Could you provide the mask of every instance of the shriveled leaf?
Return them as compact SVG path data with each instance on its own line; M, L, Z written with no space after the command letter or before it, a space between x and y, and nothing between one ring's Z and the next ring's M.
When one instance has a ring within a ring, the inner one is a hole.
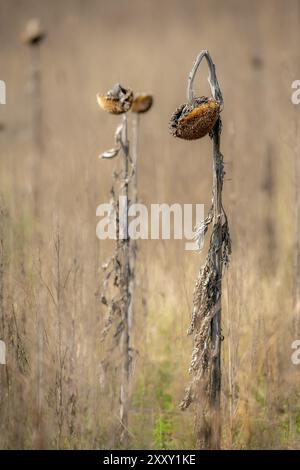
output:
M99 158L104 159L109 159L114 158L118 155L120 148L113 148L106 151L99 156Z

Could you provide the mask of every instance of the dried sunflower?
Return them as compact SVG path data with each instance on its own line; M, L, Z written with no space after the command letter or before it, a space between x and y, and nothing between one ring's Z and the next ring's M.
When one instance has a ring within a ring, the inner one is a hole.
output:
M198 98L194 98L191 104L184 104L177 108L173 114L170 121L170 133L176 137L188 140L193 140L201 138L212 131L215 124L219 116L220 110L220 104L215 99L206 97L202 97Z
M131 110L136 113L144 113L148 111L152 106L153 102L153 98L152 95L144 93L139 93L134 96L134 98Z
M133 94L132 90L124 88L119 84L115 84L113 88L106 93L106 95L97 94L97 100L100 107L105 111L114 114L121 114L125 113L130 110L133 100Z

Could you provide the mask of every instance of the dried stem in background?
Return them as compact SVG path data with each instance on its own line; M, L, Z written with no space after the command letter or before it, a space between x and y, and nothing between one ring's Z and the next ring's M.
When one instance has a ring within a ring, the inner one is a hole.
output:
M32 118L31 127L34 158L32 160L33 164L32 171L32 180L34 204L34 213L38 221L39 219L41 207L40 195L41 183L41 160L43 153L42 122L41 76L40 47L45 37L45 33L41 26L40 21L34 18L27 22L22 38L24 43L29 47L31 59L30 80L31 103L32 111ZM36 346L37 350L37 425L38 435L42 434L42 424L43 418L42 414L43 388L43 373L44 351L44 320L42 312L38 309Z
M145 93L139 93L134 96L132 107L132 167L131 190L131 200L133 204L137 204L139 202L138 197L138 173L137 168L139 148L140 117L140 115L149 111L153 104L153 99L152 95ZM136 240L131 240L130 265L130 272L131 272L129 289L130 293L129 318L129 322L130 330L133 331L134 315L134 298L136 279L136 264L138 248ZM134 364L132 356L131 368L133 373ZM147 301L145 297L143 297L144 308ZM130 348L133 354L134 349L131 343Z
M130 377L132 358L132 347L131 343L132 333L132 304L131 298L134 288L134 273L131 269L132 243L128 231L128 208L130 187L134 170L129 152L127 107L122 117L122 124L116 129L115 140L116 147L102 154L101 158L115 158L121 150L122 166L121 172L113 172L112 203L114 210L113 216L116 220L116 242L114 256L103 266L105 274L102 285L101 294L102 303L108 308L108 313L103 331L102 337L106 336L115 321L116 325L114 335L115 345L120 344L121 358L120 389L120 442L125 446L129 437L128 426L128 419L130 400ZM105 107L108 100L112 101L111 96L116 97L112 104L114 108L124 103L116 103L119 96L127 96L128 92L119 85L115 86L102 100ZM110 282L112 280L112 290L111 299L107 299ZM119 205L121 196L125 205L121 211Z
M133 166L132 189L132 202L137 204L138 200L138 187L137 164L138 158L139 138L140 118L140 114L138 113L134 113L133 115L132 128L133 132L132 135L133 139L132 146L132 160Z
M276 159L276 151L270 143L267 148L265 163L264 179L262 187L265 193L266 198L265 211L266 209L265 220L266 246L265 255L263 259L264 266L268 274L273 275L276 268L277 262L276 256L277 254L276 226L273 208L274 204L274 196L276 189L276 184L274 162Z
M139 130L139 124L140 122L139 113L134 113L132 128L133 129L132 138L133 136L132 151L132 165L133 169L132 173L131 190L132 195L131 199L133 204L138 203L138 189L137 168L138 152ZM133 331L134 313L134 302L135 280L135 276L137 253L137 249L138 249L136 240L131 240L130 245L131 250L130 255L130 278L129 287L130 299L128 315L128 321L129 331ZM130 350L133 352L132 336L130 336L129 341L130 341L129 346ZM131 363L131 368L133 368L133 357Z
M121 222L124 238L120 239L121 249L121 270L120 287L123 305L122 312L123 322L121 340L122 367L121 378L120 407L121 441L126 443L128 436L128 423L129 401L129 382L131 358L131 351L130 347L132 331L132 325L130 315L130 306L131 302L130 287L133 288L133 281L132 274L130 270L130 241L128 231L128 212L129 190L129 146L127 126L127 114L123 115L123 126L121 138L121 142L123 153L123 189L122 194L126 199L125 220Z
M22 38L23 42L29 47L31 61L30 78L31 108L32 106L32 134L33 148L35 156L33 160L34 166L32 170L33 174L33 190L35 215L39 218L40 206L40 202L39 198L41 181L41 160L44 150L42 130L42 119L43 115L42 110L41 83L41 75L42 77L40 54L41 47L46 35L38 18L33 18L27 22Z

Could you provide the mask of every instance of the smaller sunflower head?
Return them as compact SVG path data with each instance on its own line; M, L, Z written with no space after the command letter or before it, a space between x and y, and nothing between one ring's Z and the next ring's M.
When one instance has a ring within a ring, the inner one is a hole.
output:
M212 98L204 97L195 98L191 104L184 104L177 108L171 117L170 126L170 131L173 136L188 140L193 140L201 138L212 131L215 124L219 116L220 110L220 104Z
M133 100L133 94L132 90L124 88L119 84L115 84L113 88L106 93L106 95L97 94L97 101L100 107L105 111L114 114L120 114L125 113L130 110Z
M136 113L144 113L151 109L153 103L153 99L152 95L144 93L139 93L134 96L134 98L131 110Z

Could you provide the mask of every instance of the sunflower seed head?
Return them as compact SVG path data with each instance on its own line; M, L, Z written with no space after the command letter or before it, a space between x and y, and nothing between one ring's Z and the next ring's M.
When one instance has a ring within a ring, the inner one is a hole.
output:
M144 113L151 109L153 103L153 99L152 95L144 93L137 93L134 97L134 98L131 110L136 113Z
M126 112L130 110L133 100L133 94L132 90L124 88L120 84L116 84L105 95L97 94L97 101L100 107L105 111L114 114L121 114Z
M195 98L191 104L184 104L178 107L171 117L170 124L170 131L173 136L188 140L193 140L201 138L211 132L219 116L220 110L220 104L214 99L206 97L202 97L198 98Z

